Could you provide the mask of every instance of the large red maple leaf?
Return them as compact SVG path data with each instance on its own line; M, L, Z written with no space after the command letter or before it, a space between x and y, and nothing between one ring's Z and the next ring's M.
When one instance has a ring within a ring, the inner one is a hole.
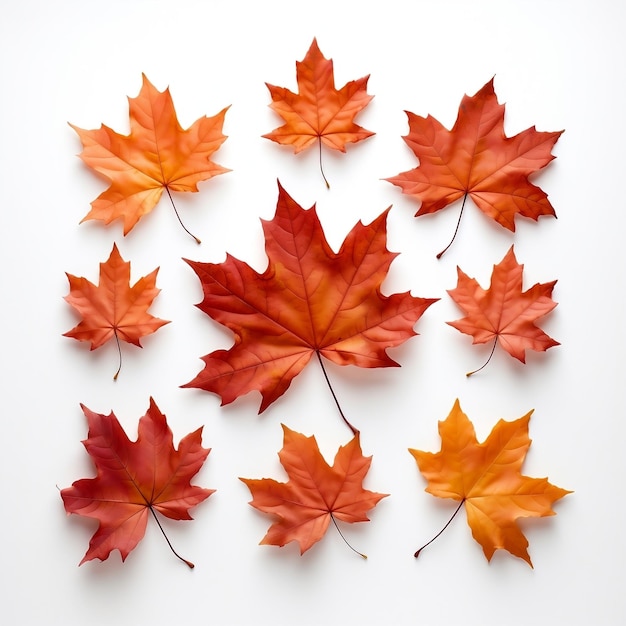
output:
M494 265L489 289L482 289L476 280L467 276L461 269L457 267L458 283L456 288L447 292L466 314L464 318L447 323L461 332L472 336L474 344L485 343L493 339L493 347L488 362L498 343L512 356L525 364L525 349L543 351L560 344L536 326L535 322L555 308L558 304L552 300L552 291L557 281L536 284L526 291L522 291L523 264L518 264L512 246L500 263Z
M356 365L369 368L399 366L387 353L387 348L399 345L417 333L412 328L423 313L436 299L414 297L408 292L386 296L381 293L380 287L396 254L386 250L386 210L367 227L359 222L347 236L338 253L333 252L326 240L314 207L304 211L279 184L279 196L274 219L263 222L268 268L260 275L247 264L229 255L224 263L217 264L187 261L201 280L204 297L198 308L233 331L236 343L228 350L218 350L202 358L206 367L186 387L196 387L219 394L223 405L254 389L262 393L261 412L285 392L293 379L305 366L314 354L340 365Z
M97 477L75 481L72 486L60 492L67 512L96 519L99 525L80 564L93 559L106 560L113 550L119 550L123 562L144 536L148 518L152 515L161 528L156 512L175 520L192 520L188 510L209 497L215 491L191 485L190 480L200 470L210 451L201 446L202 427L184 437L176 450L173 445L173 436L165 418L151 397L147 413L139 420L137 441L130 441L113 413L106 415L96 413L81 405L88 422L88 437L83 443L97 470ZM176 556L193 568L191 563L174 552Z
M283 425L284 443L279 458L289 477L288 483L281 483L270 478L256 479L240 478L249 488L253 498L250 504L259 510L277 517L260 544L283 546L292 541L298 541L302 555L325 535L331 520L336 524L336 520L350 523L369 521L366 513L387 495L363 489L362 484L371 464L371 457L362 456L358 433L348 444L339 448L332 466L328 465L319 450L315 437L307 437L290 429Z
M471 197L478 208L505 228L515 231L514 219L517 214L537 220L541 215L556 215L544 191L530 182L528 177L554 159L551 150L563 131L551 132L537 132L533 126L512 137L506 137L504 130L504 118L505 106L498 104L492 79L473 96L464 96L460 105L458 116L453 128L449 131L437 120L429 114L426 118L407 112L410 133L403 138L419 160L417 167L386 180L400 187L403 192L420 200L421 205L415 216L433 213L462 198Z
M171 192L198 192L197 183L229 171L209 159L227 138L221 131L228 106L213 117L202 116L187 129L180 127L168 87L160 93L143 74L143 81L139 96L129 99L130 135L121 135L103 124L99 129L85 130L69 124L78 133L84 149L80 156L86 164L111 181L111 185L93 201L91 211L81 220L97 219L107 224L117 219L123 219L125 236L139 220L156 206L164 190L171 196Z

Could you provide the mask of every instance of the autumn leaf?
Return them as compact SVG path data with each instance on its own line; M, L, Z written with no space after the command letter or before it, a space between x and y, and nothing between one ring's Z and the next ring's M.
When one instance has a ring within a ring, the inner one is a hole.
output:
M270 527L260 544L283 546L292 541L297 541L302 555L325 535L331 520L342 535L336 520L350 523L370 521L366 513L388 494L381 494L363 489L362 483L369 469L372 457L363 457L358 434L347 444L339 448L332 467L323 459L314 436L307 437L284 426L284 445L278 456L289 478L288 482L281 483L269 478L257 479L240 478L249 488L253 499L250 503L254 508L279 518ZM360 556L368 557L355 550Z
M261 412L285 392L293 379L315 354L323 368L323 357L339 365L355 365L368 368L398 366L386 353L386 349L400 344L416 334L412 327L427 308L437 300L414 297L408 292L386 296L381 293L380 288L392 261L397 255L386 250L386 210L367 227L359 222L346 237L338 254L332 251L326 240L314 207L304 211L279 184L279 195L275 217L263 223L268 266L263 274L259 274L247 264L228 255L224 263L216 264L187 261L201 280L204 298L197 308L234 332L235 344L228 350L218 350L204 357L205 368L186 387L200 388L220 395L224 405L253 389L262 393Z
M159 267L130 287L130 262L124 262L115 244L108 260L100 265L100 281L98 287L83 277L77 277L66 272L71 292L64 298L83 318L80 323L63 335L82 341L91 342L91 350L98 348L115 336L120 358L119 366L114 378L118 376L121 366L121 355L120 340L142 347L139 339L154 332L169 322L153 316L146 312L160 291L155 285Z
M543 215L556 215L545 192L530 182L528 177L554 159L551 151L562 132L537 132L533 126L512 137L506 137L504 130L504 105L498 104L492 80L473 96L463 96L456 122L451 132L429 114L425 119L408 111L409 133L403 138L419 160L419 165L413 169L386 180L400 187L403 192L422 201L416 216L434 213L463 197L460 220L468 195L478 208L505 228L515 231L514 219L517 214L536 220Z
M354 123L354 117L373 99L366 92L369 75L354 81L350 81L339 90L335 89L333 62L323 57L315 38L311 45L302 62L296 62L296 70L299 93L296 94L283 87L279 87L266 83L272 98L271 108L285 120L284 125L263 136L280 144L293 146L295 154L317 143L320 151L320 169L322 144L332 149L345 152L347 143L355 143L375 134Z
M449 498L459 502L453 518L464 504L473 537L482 547L486 558L490 561L496 549L503 549L533 565L527 550L528 542L516 521L520 518L553 516L552 504L571 492L550 484L546 478L532 478L521 474L522 465L531 443L528 434L528 425L532 411L512 422L499 420L484 443L478 443L473 425L456 400L451 412L445 421L439 422L439 431L442 443L440 452L433 453L409 449L416 461L420 471L428 482L426 492L441 498ZM431 541L414 553L416 557Z
M215 491L191 485L190 481L203 465L210 451L201 446L202 427L181 439L178 449L174 449L172 430L151 397L148 412L139 420L137 441L130 441L114 414L105 415L96 413L81 405L88 422L88 437L83 443L94 463L97 473L96 477L75 481L72 486L60 492L67 512L98 520L99 525L80 564L93 559L106 560L113 550L119 550L123 562L143 537L149 516L153 516L174 554L193 569L193 564L180 556L175 552L160 523L157 512L172 520L192 520L189 510L209 497Z
M143 74L143 85L137 98L129 98L130 135L121 135L104 125L94 130L85 130L69 124L78 133L84 148L80 156L84 162L111 182L110 187L91 203L92 208L82 221L93 219L102 221L106 224L122 218L125 236L145 214L151 213L165 189L171 200L171 192L198 192L197 183L229 171L209 159L227 138L221 131L228 106L213 117L201 117L185 130L179 124L169 89L159 93ZM180 219L172 200L176 215Z
M523 264L518 264L512 246L499 264L494 265L490 288L486 290L482 289L476 280L467 276L461 269L457 267L458 283L456 288L447 292L466 314L464 318L447 323L461 332L473 336L473 344L485 343L493 339L493 348L487 361L480 369L488 363L498 343L512 356L525 363L525 350L545 351L549 348L560 344L535 325L536 321L556 307L557 303L552 300L552 291L557 281L535 285L526 291L522 291ZM479 370L466 374L469 376Z

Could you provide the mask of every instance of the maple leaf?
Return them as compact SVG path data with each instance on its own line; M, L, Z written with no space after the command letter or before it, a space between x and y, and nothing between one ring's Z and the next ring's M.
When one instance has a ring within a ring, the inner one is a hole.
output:
M528 434L528 425L532 411L512 422L499 420L484 443L478 443L473 425L461 409L458 398L446 420L439 422L439 432L442 443L440 452L432 453L409 449L428 484L426 491L435 496L460 501L454 516L464 504L473 537L481 546L489 562L497 549L503 549L524 560L532 567L532 563L527 550L528 542L517 522L519 518L551 516L555 514L551 507L553 503L571 492L553 485L545 478L531 478L521 474L521 467L531 443ZM415 553L416 557L430 541Z
M416 333L412 327L427 308L437 300L414 297L408 292L386 296L381 294L380 287L396 254L386 250L386 210L368 226L358 223L347 236L337 254L332 251L326 240L314 207L305 211L285 191L279 183L279 195L275 217L270 221L262 221L265 237L265 247L269 262L264 274L259 274L247 264L228 255L224 263L218 264L185 261L194 269L202 284L204 299L197 305L203 312L233 331L236 343L228 350L219 350L202 357L206 367L186 387L195 387L219 394L223 405L254 389L262 393L261 412L285 392L293 379L316 353L323 368L322 356L339 365L351 364L366 368L398 366L386 353L387 348L401 344Z
M473 344L485 343L493 339L493 348L488 360L480 369L488 363L498 342L512 356L525 363L525 350L545 351L549 348L560 344L535 325L535 321L553 310L558 304L552 300L552 291L557 281L535 285L526 291L522 291L523 264L518 264L514 252L513 245L509 250L501 262L493 267L490 289L483 290L475 279L469 277L457 266L458 283L456 288L447 292L466 314L464 318L447 323L461 332L473 336ZM466 375L474 374L477 370Z
M98 287L83 277L77 277L66 272L71 291L64 299L83 316L82 322L63 335L79 340L91 342L91 350L98 348L115 336L120 357L120 363L114 378L118 375L121 368L121 351L119 341L122 340L140 347L140 338L154 332L169 322L153 316L146 312L160 291L155 285L159 267L130 287L130 262L124 262L115 244L108 260L100 265L100 279Z
M173 436L165 418L151 397L149 408L138 424L138 439L134 442L130 441L113 412L108 415L96 413L81 405L88 422L88 437L83 443L97 470L97 477L75 481L71 486L60 491L67 512L98 520L99 525L80 564L93 559L106 560L113 550L119 550L123 562L144 536L148 518L151 513L165 537L156 512L174 520L192 520L188 510L209 497L215 491L191 485L190 481L203 465L210 451L201 446L202 427L184 437L176 450L173 445ZM176 556L193 568L193 564L178 555L167 538L168 544Z
M130 132L129 136L121 135L104 125L94 130L85 130L69 124L78 133L84 149L80 156L86 164L111 181L111 185L91 203L92 208L80 223L90 219L102 220L106 225L116 219L123 219L125 236L142 217L153 210L165 189L171 200L171 192L198 192L197 183L229 171L209 159L227 138L221 131L228 106L213 117L201 117L185 130L179 124L169 90L159 92L142 73L143 84L138 97L129 99Z
M339 90L335 89L333 62L323 57L315 38L302 62L296 62L296 70L299 91L298 95L283 87L279 87L266 83L272 98L271 108L281 116L286 123L263 137L284 145L292 145L296 154L317 142L320 150L320 167L322 144L332 149L346 152L346 143L360 141L375 134L354 123L354 117L374 98L366 93L369 75L354 81L350 81Z
M478 208L505 228L515 231L514 219L517 214L537 220L540 215L556 215L546 193L528 180L529 175L545 166L554 159L551 150L563 131L551 132L537 132L533 126L512 137L506 137L504 131L504 105L498 104L492 79L473 96L463 96L457 119L451 132L429 114L426 118L407 112L410 133L403 138L419 160L419 166L386 180L400 187L404 193L421 200L421 205L415 216L433 213L463 197L462 215L465 199L470 196Z
M292 541L298 541L302 555L324 536L332 519L339 531L336 520L350 523L369 521L366 513L387 495L363 489L362 483L369 469L372 457L363 457L358 433L348 444L339 448L332 467L323 459L314 436L307 437L282 425L284 436L283 448L279 453L280 461L289 478L288 482L281 483L269 478L257 479L240 478L249 488L253 499L250 503L254 508L278 517L260 543L266 545L283 546Z

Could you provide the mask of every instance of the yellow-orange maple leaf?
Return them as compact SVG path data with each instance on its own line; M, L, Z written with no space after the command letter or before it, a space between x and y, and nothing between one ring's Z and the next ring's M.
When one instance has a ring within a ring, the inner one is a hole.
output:
M521 468L531 442L528 436L528 425L532 411L512 422L499 420L484 443L478 443L473 425L456 400L448 417L439 423L439 431L442 443L440 452L432 453L409 449L428 484L426 491L435 496L460 501L457 510L464 504L473 537L482 547L486 558L490 561L496 549L504 549L532 565L527 549L529 543L517 524L517 518L550 516L555 514L550 505L571 492L550 484L546 478L531 478L521 474Z
M366 89L369 75L347 83L339 90L335 89L333 62L323 56L315 38L302 62L296 62L296 70L299 93L295 94L288 89L266 83L272 98L271 108L285 120L284 125L263 136L280 144L293 146L295 154L317 142L321 148L322 144L332 149L345 152L346 143L355 143L375 134L354 123L355 116L372 100L373 96L367 94Z
M362 484L371 464L371 457L362 456L358 433L349 443L339 448L332 467L325 461L319 450L315 437L307 437L290 429L283 425L284 445L278 456L290 479L285 484L269 478L257 479L240 478L249 488L253 498L250 504L261 511L277 516L278 520L271 525L261 544L282 546L292 541L299 542L301 554L309 549L325 535L331 520L338 520L349 523L369 521L366 513L387 495L363 489Z
M140 338L154 332L169 322L153 316L146 312L161 289L155 288L158 267L148 275L139 279L131 288L130 283L130 262L124 261L114 243L109 259L100 265L100 280L97 286L85 278L67 274L71 292L64 298L83 318L80 323L63 335L82 341L91 342L91 350L98 348L114 337L119 345L119 339L142 348Z
M197 183L230 170L211 161L210 157L226 139L222 129L227 107L213 117L201 117L185 130L179 124L169 90L159 92L143 74L143 83L139 95L129 99L130 135L121 135L104 125L94 130L85 130L70 124L80 137L84 149L80 156L86 164L111 181L110 187L91 203L92 209L82 220L96 219L108 224L116 219L123 219L125 236L139 220L156 206L163 192L197 192Z

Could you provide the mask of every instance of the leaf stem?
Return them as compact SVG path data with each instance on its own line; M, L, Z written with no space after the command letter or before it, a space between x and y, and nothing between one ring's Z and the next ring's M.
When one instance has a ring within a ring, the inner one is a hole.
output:
M321 173L327 188L327 189L331 189L328 181L325 175L322 164L322 145L321 136L318 135L319 158L319 164Z
M491 359L494 353L497 343L498 336L496 334L496 336L493 343L492 349L488 358L484 364L480 367L477 369L470 372L466 373L466 377L469 377L483 369L489 362Z
M364 559L369 558L364 554L355 549L346 539L341 531L333 514L330 511L330 516L339 534L348 547L353 551Z
M438 538L446 529L450 524L461 508L465 501L464 497L460 502L458 506L451 517L441 530L429 541L421 547L414 553L414 557L418 558L422 550L425 548Z
M316 350L317 357L319 362L326 381L334 400L336 405L343 420L350 429L352 431L353 435L357 435L359 432L347 419L344 414L339 403L336 395L333 389L328 376L319 350Z
M182 221L176 207L174 202L170 191L168 186L166 184L165 188L169 197L176 216L180 224L185 231L195 240L197 244L201 244L201 240L188 230Z
M463 198L462 206L453 236L448 245L440 252L436 256L437 259L440 259L443 255L450 247L455 239L456 236L459 229L460 224L461 220L464 210L465 204L467 197L467 191Z
M174 549L161 524L152 506L148 506L159 528L171 550L176 557L182 561L192 570L195 566L193 563L185 559L178 554Z
M114 336L117 344L119 363L118 368L115 374L114 375L113 380L116 381L120 372L122 364L122 355L120 343L116 327L114 330Z

